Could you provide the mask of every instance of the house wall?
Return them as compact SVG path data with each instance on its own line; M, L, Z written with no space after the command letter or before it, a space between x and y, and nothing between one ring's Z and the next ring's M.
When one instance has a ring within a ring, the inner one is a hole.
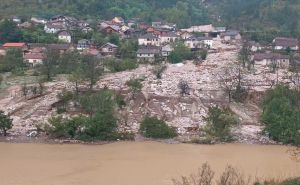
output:
M137 54L138 61L148 61L153 62L155 59L155 55L153 54Z
M60 35L58 38L59 40L69 43L71 43L71 36L64 36Z
M161 44L161 40L159 39L143 39L139 38L138 40L138 44L141 45L147 45L160 46Z
M39 64L42 64L43 62L43 60L41 59L26 59L25 62L33 66L35 66Z

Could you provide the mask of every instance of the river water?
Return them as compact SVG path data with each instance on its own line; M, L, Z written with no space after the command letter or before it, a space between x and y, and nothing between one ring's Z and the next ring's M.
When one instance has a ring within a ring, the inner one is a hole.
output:
M254 177L261 177L268 178L272 177L281 178L296 176L300 176L300 163L292 160L287 152L290 148L282 146L245 145L241 144L211 145L165 144L154 142L121 142L104 145L59 145L37 144L18 144L0 143L0 185L171 185L171 179L195 172L203 163L208 162L216 172L218 174L229 164L239 169L245 174Z

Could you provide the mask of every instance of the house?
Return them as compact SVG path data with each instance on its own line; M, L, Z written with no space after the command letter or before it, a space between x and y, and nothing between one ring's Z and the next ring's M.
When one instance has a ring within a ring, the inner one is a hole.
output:
M44 31L47 33L56 33L58 32L66 29L66 26L61 22L52 23L54 22L49 22L47 23L46 23L44 27Z
M33 67L39 64L42 64L43 63L44 55L43 53L39 52L28 52L30 53L25 53L23 59L24 57L24 62L25 62L32 66Z
M161 41L159 37L153 34L149 33L147 34L146 34L142 36L141 35L138 39L138 44L141 45L159 46L161 45Z
M62 15L56 15L52 17L51 16L50 21L66 21L66 16Z
M123 18L121 17L114 17L112 20L113 23L123 25L125 22Z
M186 31L191 33L195 32L199 32L206 33L213 32L214 30L214 26L213 28L212 24L208 24L210 25L205 25L193 26L187 29L181 29L181 31Z
M67 51L71 51L75 49L74 48L72 44L49 44L45 46L47 47L47 48L51 50L58 50L61 54Z
M166 32L168 33L164 33L159 36L160 40L161 38L161 43L167 43L174 42L179 39L179 37L176 33L172 32Z
M160 56L160 48L158 47L141 47L143 48L138 49L137 53L137 57L138 61L143 62L141 61L154 62L156 58Z
M249 41L248 44L249 49L253 52L256 52L262 50L262 48L260 44L254 41Z
M213 46L213 42L212 38L208 37L191 37L187 39L184 42L185 46L191 49L198 49L206 47L207 48L211 48Z
M12 21L18 24L22 22L20 18L16 16L15 15L12 19Z
M229 30L220 34L221 39L226 40L224 41L239 40L241 39L241 35L240 35L239 31L233 30Z
M189 32L185 31L181 32L180 35L181 39L185 40L193 36L193 34Z
M102 29L103 32L107 34L118 33L119 33L119 32L121 29L122 28L116 25L110 25Z
M284 55L277 53L255 53L253 57L252 58L253 63L254 61L254 65L258 65L267 66L275 65L281 68L288 68L289 66L289 57L288 55Z
M170 54L174 49L170 44L167 44L163 46L162 45L161 52L162 57L168 57Z
M31 27L32 27L32 23L28 22L26 22L18 24L19 29L20 28L27 29Z
M72 39L71 34L67 31L62 31L58 33L58 39L63 42L67 43L71 43Z
M273 40L274 45L274 49L277 50L282 50L290 48L291 50L295 50L294 51L299 49L299 44L298 40L294 38L278 37Z
M153 28L166 29L170 31L175 31L177 26L178 25L170 23L156 22L152 22L152 26Z
M81 39L80 41L79 39L77 46L77 50L82 50L89 49L91 46L91 41L90 41L86 39Z
M33 17L32 16L31 21L32 23L37 24L46 24L47 22L47 20L39 18Z
M118 46L111 43L107 43L101 47L101 54L105 56L111 56L115 54L117 52Z

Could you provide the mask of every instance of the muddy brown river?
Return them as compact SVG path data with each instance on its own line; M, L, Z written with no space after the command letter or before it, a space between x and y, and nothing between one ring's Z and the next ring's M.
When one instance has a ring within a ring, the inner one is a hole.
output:
M207 162L216 170L218 174L229 164L239 169L245 174L255 177L262 177L267 178L272 177L283 178L287 177L300 176L300 164L292 160L287 152L289 148L282 146L269 146L253 145L233 144L206 146L208 145L167 144L152 142L121 142L104 145L59 145L37 144L18 144L0 143L0 185L168 185L172 184L170 179L186 175L197 170L203 163Z

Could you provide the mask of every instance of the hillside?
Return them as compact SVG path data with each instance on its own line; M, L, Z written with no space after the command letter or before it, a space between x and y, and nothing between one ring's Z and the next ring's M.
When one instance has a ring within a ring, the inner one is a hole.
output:
M78 0L74 1L70 0L29 0L25 1L19 0L2 0L0 6L0 17L7 17L15 15L23 16L25 18L33 15L48 18L53 15L58 14L63 14L90 19L109 19L115 16L121 16L127 19L138 17L148 22L160 20L177 23L179 27L186 27L192 25L199 24L214 23L218 25L226 25L233 28L252 30L280 32L286 35L297 35L300 31L299 25L300 7L300 1L296 0L288 0L284 1L274 0L208 0L204 1L196 0L153 0L149 1L143 0L113 0L109 1L103 0Z

